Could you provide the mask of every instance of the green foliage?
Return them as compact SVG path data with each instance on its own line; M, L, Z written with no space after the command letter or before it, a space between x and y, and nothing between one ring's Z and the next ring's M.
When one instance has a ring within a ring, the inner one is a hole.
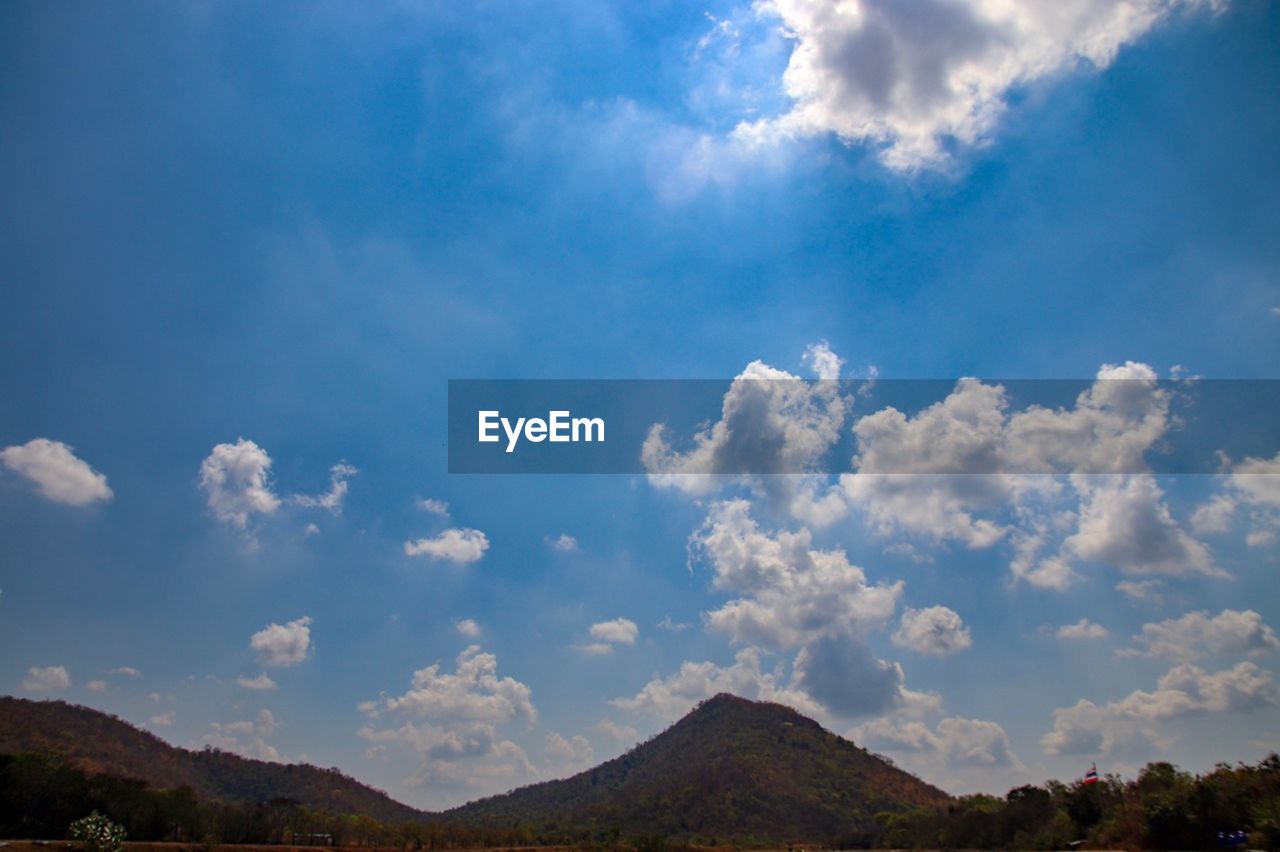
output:
M1095 784L1050 782L1043 786L1023 786L1010 791L1003 801L987 796L963 796L944 811L921 809L905 814L884 814L877 817L883 831L879 839L883 846L905 848L1060 849L1083 843L1088 848L1166 849L1217 848L1219 832L1247 831L1250 848L1280 850L1280 758L1272 755L1255 766L1221 764L1205 775L1195 776L1165 762L1150 764L1130 783L1112 774Z
M72 841L85 852L120 852L127 834L123 827L113 822L95 810L88 815L71 823L68 833Z

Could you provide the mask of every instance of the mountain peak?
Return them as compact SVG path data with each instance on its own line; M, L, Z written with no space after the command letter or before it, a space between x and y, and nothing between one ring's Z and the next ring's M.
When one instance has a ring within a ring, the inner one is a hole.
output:
M949 802L947 794L833 733L788 706L721 693L701 702L670 728L619 757L567 779L542 783L474 802L449 812L450 817L483 825L531 824L615 828L629 835L658 835L701 842L729 838L748 843L815 843L848 847L875 835L874 815L882 811L902 811Z

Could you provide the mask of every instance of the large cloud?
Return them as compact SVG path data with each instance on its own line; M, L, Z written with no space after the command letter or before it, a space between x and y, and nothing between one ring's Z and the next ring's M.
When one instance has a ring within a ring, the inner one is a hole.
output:
M472 644L458 656L454 673L443 672L439 663L414 672L410 689L401 696L386 696L360 705L371 722L358 732L376 754L392 746L398 751L408 750L420 760L412 782L431 791L439 804L450 803L461 797L494 792L537 775L522 748L499 733L501 727L519 719L532 724L538 718L528 686L510 677L498 677L496 657Z
M862 635L889 622L902 591L902 582L870 585L863 570L849 563L842 550L821 550L813 547L809 530L771 534L760 529L750 515L750 506L745 500L717 503L692 541L695 549L705 555L714 570L713 587L739 596L707 614L708 627L737 643L758 645L771 650L791 650L818 638L839 635Z
M1241 611L1225 609L1215 617L1204 611L1191 612L1179 618L1144 625L1141 634L1133 638L1138 647L1124 653L1181 660L1192 660L1211 654L1244 654L1256 656L1280 650L1280 642L1272 628L1264 623L1260 614L1252 610Z
M1010 566L1014 578L1047 588L1062 588L1077 578L1075 566L1084 561L1104 563L1131 575L1224 576L1205 545L1186 532L1172 517L1156 479L1145 471L1145 457L1169 431L1171 394L1148 365L1130 362L1103 366L1070 407L1051 408L1035 405L1010 413L1005 388L969 379L959 381L947 397L911 416L889 407L860 418L853 427L859 447L854 463L857 473L840 477L844 496L884 535L902 533L940 542L957 541L971 548L985 548L1007 538L1014 550Z
M1011 90L1085 65L1107 67L1119 49L1144 34L1177 7L1211 5L1188 0L909 0L770 0L761 6L777 15L794 45L782 82L794 105L782 116L739 125L737 136L759 139L832 132L848 142L868 142L881 147L883 161L896 170L935 165L944 159L948 139L971 145L989 137Z
M664 678L654 677L634 696L613 699L610 703L619 708L642 712L663 721L673 721L683 716L699 702L723 692L754 700L770 701L785 704L811 716L823 716L824 709L801 690L789 688L784 684L785 678L781 670L767 671L762 667L760 651L753 648L739 650L732 665L720 666L711 662L684 662L676 673Z
M894 752L925 755L936 754L951 768L1007 767L1016 764L1017 760L1005 731L997 722L952 716L941 719L933 729L922 721L893 717L883 717L863 724L851 731L850 736L862 745Z
M36 438L23 445L7 447L0 451L0 459L7 468L33 482L41 495L52 501L73 506L81 506L112 500L113 494L104 475L95 471L85 462L76 456L70 447L63 443L43 438Z
M1164 721L1198 715L1242 712L1277 703L1280 697L1270 672L1263 671L1251 662L1241 662L1232 668L1210 673L1190 664L1176 666L1160 678L1154 691L1136 690L1122 699L1101 705L1082 699L1073 706L1054 710L1054 728L1042 737L1041 746L1048 755L1112 753L1150 736L1153 726Z
M805 358L820 381L812 382L754 360L735 378L722 401L721 419L693 437L692 447L682 451L672 446L670 432L662 423L652 427L642 449L642 460L651 482L657 486L677 488L692 494L705 494L730 482L744 481L778 505L787 506L797 498L797 489L807 483L798 474L817 470L824 455L837 443L850 405L837 382L841 360L824 342L809 347Z
M250 646L258 655L263 664L276 667L287 667L295 665L305 660L310 649L311 636L310 625L312 621L310 617L303 617L284 624L273 623L252 635L250 641Z
M1076 490L1082 497L1077 531L1064 542L1063 551L1083 559L1113 565L1128 575L1162 575L1178 577L1194 575L1226 576L1215 564L1207 547L1187 533L1175 522L1163 500L1163 493L1152 476L1144 475L1113 477L1098 477L1079 475L1072 478Z

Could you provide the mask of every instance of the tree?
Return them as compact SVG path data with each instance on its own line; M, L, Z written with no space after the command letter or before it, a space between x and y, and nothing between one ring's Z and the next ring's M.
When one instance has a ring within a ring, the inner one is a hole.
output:
M72 840L86 852L120 852L127 833L123 827L113 822L95 810L88 816L75 821L69 826L69 834Z

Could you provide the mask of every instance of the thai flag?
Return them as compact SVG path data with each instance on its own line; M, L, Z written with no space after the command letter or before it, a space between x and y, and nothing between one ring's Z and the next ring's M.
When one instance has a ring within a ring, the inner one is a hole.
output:
M1084 784L1093 784L1098 782L1099 779L1095 763L1089 771L1085 773L1083 781Z

